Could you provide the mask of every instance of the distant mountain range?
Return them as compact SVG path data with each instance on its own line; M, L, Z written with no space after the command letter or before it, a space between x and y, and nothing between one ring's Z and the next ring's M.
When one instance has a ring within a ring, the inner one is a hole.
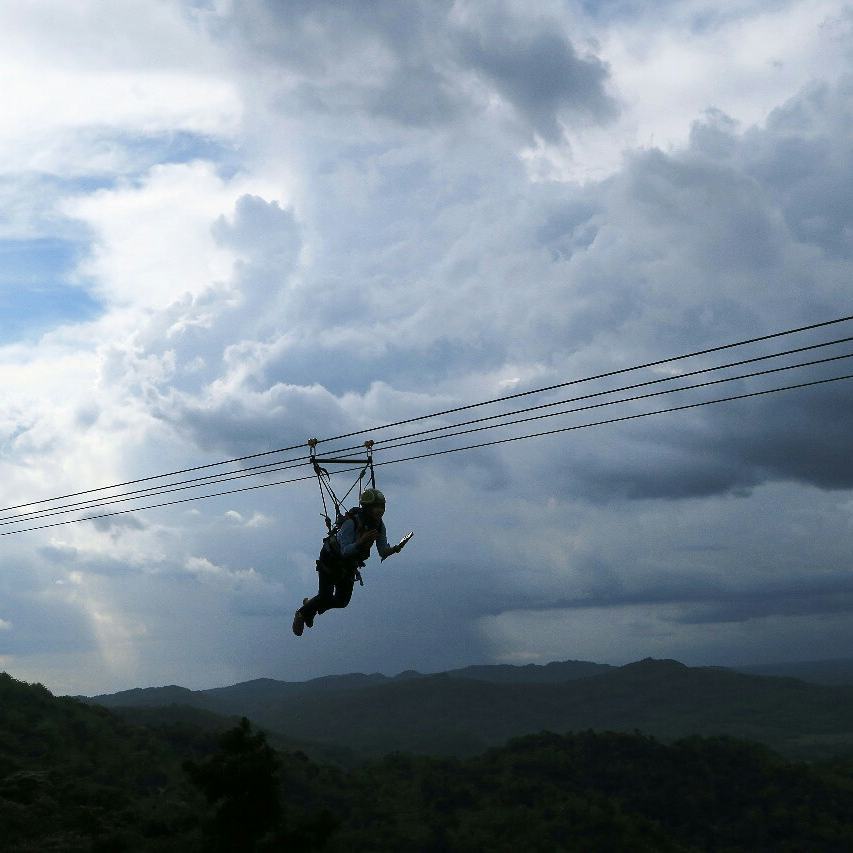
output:
M750 674L781 677L792 677L813 683L831 685L853 685L853 659L836 659L800 662L756 665L734 668L738 671Z
M227 687L197 691L175 686L131 690L84 700L137 716L146 708L164 718L188 707L214 715L245 716L267 729L279 747L305 744L310 755L379 756L395 750L438 755L472 755L515 736L547 730L558 732L591 730L642 731L668 741L691 734L736 736L759 741L792 758L821 758L853 750L853 662L847 663L852 679L843 684L844 662L747 667L743 672L717 667L688 667L676 661L648 659L621 667L578 661L555 662L544 666L474 666L433 675L408 671L395 676L351 674L294 682L260 679ZM832 680L836 683L809 683L801 679L804 674Z
M370 851L639 850L667 853L853 850L853 757L810 765L788 762L757 744L725 738L689 737L668 745L640 733L532 733L468 759L390 754L380 760L343 769L327 762L315 763L291 748L275 754L246 721L236 724L209 711L184 705L138 707L116 711L51 694L42 685L28 685L0 672L0 847L4 851L144 851L148 853L191 853L215 850L279 850ZM647 661L557 683L500 683L447 675L382 679L363 686L365 676L355 677L345 689L327 679L300 694L323 703L335 717L333 735L345 741L352 732L365 739L365 713L380 713L373 723L379 732L396 713L416 729L428 718L437 732L456 730L460 737L478 713L484 737L493 737L499 723L509 728L519 703L529 706L528 726L550 712L558 722L565 689L578 688L575 702L588 701L587 687L597 683L604 718L623 703L626 715L669 707L678 713L701 704L710 685L718 689L721 707L730 699L725 689L749 686L740 694L740 711L751 719L764 699L748 691L766 679L768 689L815 686L713 670L690 669L672 661ZM227 689L232 700L245 691L262 697L274 692L276 683L267 681ZM817 686L811 700L821 703L834 688ZM803 712L802 697L785 706L795 715ZM181 699L192 691L170 691ZM400 735L390 728L389 744ZM378 702L392 700L383 713ZM577 713L570 701L563 712Z

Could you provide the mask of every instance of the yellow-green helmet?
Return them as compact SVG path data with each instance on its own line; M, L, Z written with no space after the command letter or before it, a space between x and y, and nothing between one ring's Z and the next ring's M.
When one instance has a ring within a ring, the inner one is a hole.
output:
M383 505L386 503L384 494L380 490L373 488L368 488L360 495L360 502L361 506L370 506L379 504Z

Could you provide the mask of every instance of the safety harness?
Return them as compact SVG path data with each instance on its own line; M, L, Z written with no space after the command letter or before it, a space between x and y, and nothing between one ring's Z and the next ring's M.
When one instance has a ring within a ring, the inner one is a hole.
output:
M337 533L347 520L352 520L356 528L356 539L365 525L359 508L348 512L343 509L345 500L358 485L359 502L362 496L364 479L369 471L371 488L376 488L373 460L373 440L365 441L366 458L347 458L317 457L316 450L318 439L313 438L308 441L311 463L318 480L323 506L323 516L327 531L321 555L328 554L338 566L328 566L333 569L353 570L360 585L365 585L359 570L364 564L364 559L358 559L356 565L350 566L347 560L338 554ZM331 484L331 476L329 470L322 466L334 464L359 465L363 466L353 483L342 498L338 498ZM334 506L335 520L333 524L328 511L327 494ZM318 571L323 562L318 560Z

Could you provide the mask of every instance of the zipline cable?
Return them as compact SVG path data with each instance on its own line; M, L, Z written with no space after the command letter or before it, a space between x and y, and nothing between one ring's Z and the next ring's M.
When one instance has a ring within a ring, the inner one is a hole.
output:
M126 500L142 499L182 490L176 487L196 488L268 473L273 473L310 464L310 456L300 456L246 468L234 473L224 472L162 484L115 495L92 498L56 507L46 507L8 516L0 516L0 526L25 520L31 520L49 514L61 514L59 510L91 509ZM741 360L601 391L446 425L377 441L377 446L461 427L607 395L687 378L693 376L758 362L853 341L853 336L846 337ZM355 445L328 452L338 456L355 455L352 451L363 451L363 445ZM779 368L790 369L820 363L825 359Z
M214 497L233 494L278 485L283 485L315 478L313 474L304 476L270 483L263 483L231 490L175 500L147 506L109 512L93 516L85 516L78 519L70 519L18 530L0 532L0 537L87 521L91 521L151 509L171 506ZM355 468L345 470L359 470Z
M249 477L260 476L256 473L246 473L227 476L209 482L165 488L144 495L120 496L99 499L99 503L91 503L84 506L76 506L65 508L45 508L36 512L9 519L0 520L0 527L38 520L49 517L77 512L85 512L120 503L136 500L143 500L190 489L219 484ZM262 473L279 473L283 471L303 467L308 464L303 462L271 469ZM139 507L143 509L148 507Z
M630 415L584 424L577 425L474 444L456 448L452 448L376 463L377 466L413 461L451 453L476 449L577 430L637 419L710 405L738 400L839 381L853 379L853 373L840 376L798 384L742 394L675 407Z
M652 385L664 381L672 381L734 365L722 365L676 376L651 381L611 391L597 393L513 411L496 416L458 423L439 428L445 432L417 438L437 430L427 430L386 440L391 443L379 449L386 450L493 429L615 405L732 382L785 371L837 361L853 357L853 352L835 356L743 374L691 385L668 388L656 392L611 400L595 404L563 410L451 432L446 431L458 427L536 410L627 389ZM198 478L186 484L168 484L156 490L139 490L139 492L80 502L61 507L48 507L0 520L0 527L75 512L96 509L122 502L144 499L205 486L302 467L308 463L283 464L286 460L279 467L259 466L268 469L262 472L252 470L230 474L217 475L218 479ZM330 495L337 505L339 501L330 490ZM203 479L207 482L196 482Z
M543 431L441 450L374 463L376 467L412 461L535 438L622 422L721 403L768 395L780 392L827 384L853 378L853 373L839 376L741 394L648 412L637 413L585 424L579 424ZM0 532L0 537L86 521L95 520L144 510L176 505L211 498L312 479L314 474L285 480L252 485L230 490L175 500L147 506L109 512L93 516L87 516L16 530ZM362 466L355 466L336 473L345 473L361 470Z
M451 432L446 431L500 417L506 417L578 400L587 399L616 391L656 384L662 381L671 381L733 365L726 365L709 368L687 374L655 380L606 392L599 392L567 400L530 407L496 416L458 423L439 428L445 432L417 438L437 430L428 430L388 439L389 444L379 449L386 450L538 420L554 417L706 387L845 359L853 357L853 352L835 356L743 374L691 385L668 388L656 392L611 400L595 404L563 410ZM47 507L9 518L0 518L0 527L59 515L96 509L122 502L145 499L175 492L303 467L309 463L283 459L279 467L256 466L267 469L261 472L253 470L229 474L217 475L218 479L196 478L185 484L177 483L164 485L156 490L146 489L124 495L110 496L58 507ZM336 506L346 498L349 492L339 501L332 490L330 484L326 483L329 494ZM289 460L296 464L283 464ZM321 480L321 494L324 485Z
M237 472L224 472L220 474L163 484L158 486L115 495L109 495L55 507L46 507L6 517L0 516L0 525L31 519L47 513L55 513L61 511L82 511L121 501L146 499L170 492L207 486L242 478L260 476L309 465L309 461L300 461L296 458L263 465Z
M376 439L375 446L379 449L389 449L381 446L392 442L440 432L466 426L589 399L668 382L672 382L694 376L757 362L840 343L853 341L853 336L831 341L737 361L615 388L536 405L497 414L432 428L386 439ZM841 356L805 362L773 369L726 378L715 382L693 385L686 388L697 388L706 385L746 378L774 372L808 366L850 357L853 353ZM334 453L343 453L356 449L348 446ZM642 399L642 395L628 400ZM612 403L625 401L616 400Z
M792 369L799 367L835 361L853 357L853 352L837 356L796 365L780 367L676 388L669 388L659 391L563 410L482 426L431 436L423 437L391 444L379 449L388 450L443 438L454 437L499 427L511 426L542 419L587 411L613 405L641 400L684 391L692 390Z
M623 374L690 358L786 336L853 320L853 314L830 320L814 323L687 353L601 373L577 379L460 406L321 439L317 443L327 443L441 416L549 391L582 383ZM0 513L22 508L108 490L248 460L303 448L304 442L286 447L265 451L135 479L0 508Z

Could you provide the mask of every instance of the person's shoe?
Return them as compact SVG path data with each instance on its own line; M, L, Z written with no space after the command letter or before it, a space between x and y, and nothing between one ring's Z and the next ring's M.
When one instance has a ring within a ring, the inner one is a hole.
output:
M295 613L295 614L292 626L293 633L297 636L302 636L305 625L305 621L300 608Z
M303 612L302 618L305 626L309 628L313 628L313 617L306 617ZM310 599L305 597L303 600L303 608L309 603Z

